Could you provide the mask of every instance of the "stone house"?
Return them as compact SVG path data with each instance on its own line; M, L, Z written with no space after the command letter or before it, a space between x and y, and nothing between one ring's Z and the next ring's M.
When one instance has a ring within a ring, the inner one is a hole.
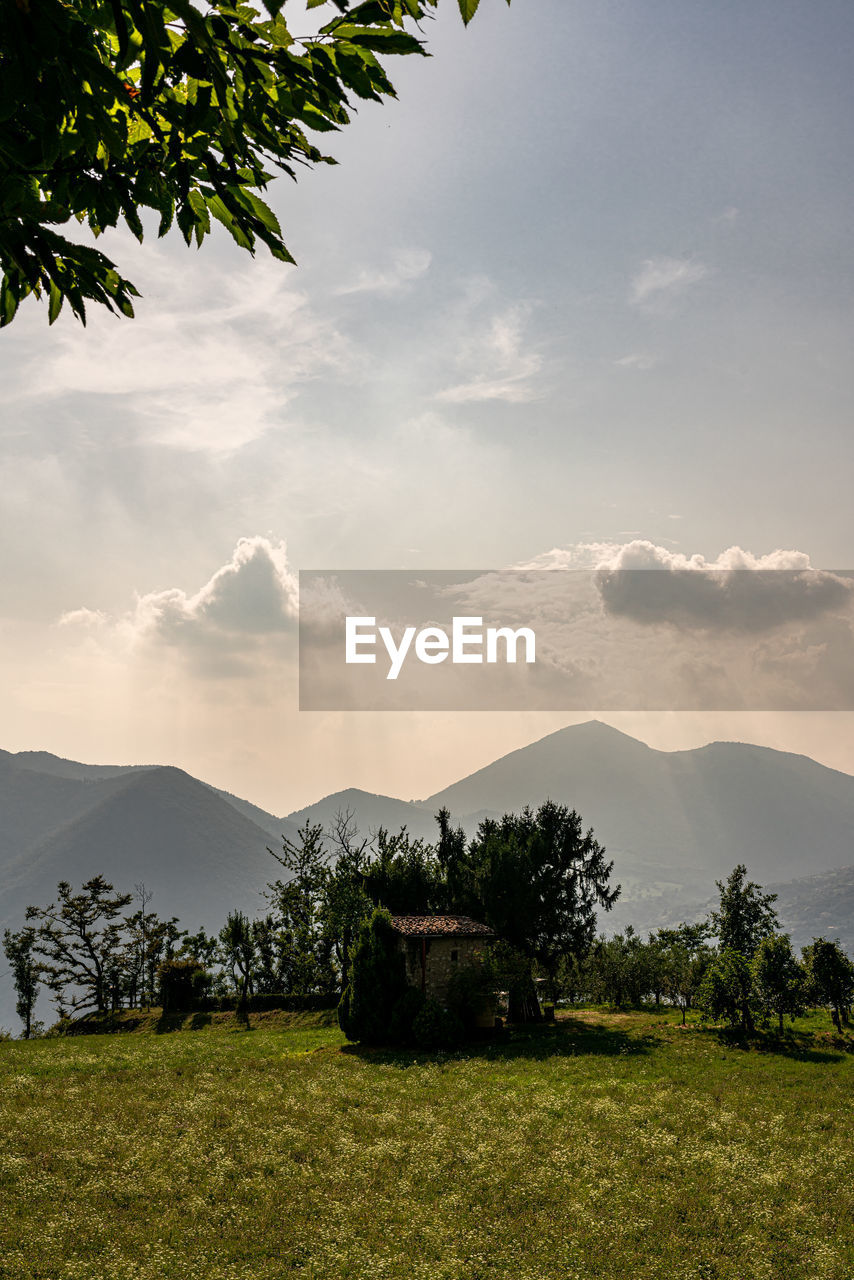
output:
M451 977L458 968L478 963L486 947L495 936L489 927L466 916L444 915L440 916L392 916L392 924L399 937L399 946L404 956L408 981L444 1007Z

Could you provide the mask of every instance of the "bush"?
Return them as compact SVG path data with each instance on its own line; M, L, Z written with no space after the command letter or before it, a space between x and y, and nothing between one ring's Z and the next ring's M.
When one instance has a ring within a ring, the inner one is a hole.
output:
M194 958L180 960L176 959L163 961L158 968L158 979L161 1005L165 1013L191 1009L203 999L211 984L211 976Z
M464 1027L472 1027L479 1017L494 1010L494 990L492 976L482 964L470 964L459 968L453 975L449 983L447 1000L448 1010L457 1017Z
M426 999L421 990L410 985L396 1003L392 1011L389 1026L389 1039L391 1043L398 1045L411 1044L414 1040L414 1024L425 1005Z
M497 941L488 951L484 960L484 981L495 991L508 991L508 1017L511 1022L525 1022L539 1019L539 1006L530 957L503 941Z
M397 936L393 930L390 913L382 908L378 908L361 922L357 939L350 956L350 980L339 1005L339 1025L348 1039L369 1044L381 1044L389 1041L392 1014L398 1002L408 989L403 956L399 949Z
M246 1007L249 1012L280 1011L296 1012L326 1010L336 1007L335 997L328 994L295 995L290 993L274 993L264 992L249 995L246 1001ZM224 995L205 996L199 1003L199 1008L212 1012L230 1012L236 1010L240 1001L238 995L232 992Z
M458 1045L463 1037L464 1029L459 1017L455 1014L442 1009L435 1000L429 999L424 1004L421 1010L414 1020L412 1030L413 1038L418 1047L425 1049L449 1048Z

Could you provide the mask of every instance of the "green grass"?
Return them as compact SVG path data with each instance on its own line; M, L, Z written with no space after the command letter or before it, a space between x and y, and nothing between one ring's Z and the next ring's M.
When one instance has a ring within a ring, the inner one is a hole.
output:
M0 1043L0 1277L28 1280L271 1280L278 1277L443 1280L593 1280L763 1280L854 1280L854 1144L850 1128L854 1054L831 1034L827 1016L802 1023L782 1041L758 1040L751 1047L725 1043L713 1032L679 1028L673 1017L588 1011L562 1017L557 1025L452 1055L364 1052L345 1047L329 1014L266 1016L248 1033L226 1016L196 1031L156 1034L157 1016L130 1034Z

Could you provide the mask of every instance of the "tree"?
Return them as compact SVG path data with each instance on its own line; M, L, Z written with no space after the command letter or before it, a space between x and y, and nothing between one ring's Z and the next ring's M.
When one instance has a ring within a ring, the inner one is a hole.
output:
M405 963L393 927L390 913L385 908L375 908L372 914L363 920L350 959L350 978L339 1005L339 1025L348 1039L378 1045L388 1040L396 1005L406 996L408 986L405 973Z
M76 0L7 0L0 10L0 325L9 324L26 295L47 296L51 324L66 301L85 324L87 300L131 317L137 290L106 255L55 230L72 222L86 223L93 236L122 222L142 241L142 210L156 211L161 237L176 223L187 244L200 245L217 218L240 246L253 253L258 240L280 261L292 262L275 215L260 195L277 169L295 178L298 167L332 162L308 135L337 130L350 121L352 97L380 101L395 94L377 55L425 54L423 42L405 25L427 17L439 0L367 0L350 8L347 0L335 0L339 13L314 36L294 37L280 12L284 0L264 0L265 14L232 0ZM480 0L457 0L465 22L473 16ZM309 10L324 0L307 0Z
M387 907L392 914L407 915L420 915L433 913L444 908L446 896L442 873L435 849L420 838L412 838L403 826L398 833L390 833L384 828L378 829L374 841L374 858L364 866L363 879L366 892L375 905Z
M248 1026L248 998L252 991L253 966L255 958L255 945L251 924L247 916L241 911L233 911L228 914L226 922L219 934L226 963L230 967L235 990L238 996L237 1014Z
M547 800L535 813L527 807L519 815L507 814L499 821L482 821L468 851L472 880L472 895L483 919L497 934L539 964L547 977L552 998L556 998L559 966L565 957L585 955L594 940L597 906L609 911L620 893L620 886L608 887L614 862L606 862L604 848L595 840L591 827L585 832L578 812Z
M655 996L657 1005L667 984L664 947L652 935L646 943L630 924L623 933L618 933L609 938L603 935L597 941L591 952L587 971L593 999L597 1002L621 1006L625 1004L638 1006L651 995Z
M34 953L42 958L46 984L56 995L60 1010L80 1011L91 1007L102 1014L115 1005L115 987L121 970L124 936L121 912L132 900L132 894L115 893L112 885L100 874L85 882L80 893L74 894L69 882L61 881L58 886L56 902L45 908L29 907L26 913L36 932Z
M779 1031L782 1035L784 1014L794 1018L804 1010L805 972L794 955L789 938L785 935L773 934L761 939L754 954L751 964L753 979L757 995L764 1008L777 1015Z
M778 895L763 893L758 885L752 881L744 883L747 872L745 864L738 864L725 882L716 881L720 896L720 904L718 910L712 913L711 919L719 940L721 950L731 950L739 952L749 961L753 956L761 939L774 933L779 927L778 915L772 906Z
M168 1013L191 1008L207 995L211 984L211 974L192 957L180 958L169 958L162 961L157 968L158 991L163 1012Z
M849 1021L849 1010L854 998L854 966L837 942L818 937L803 951L808 992L811 999L830 1009L832 1020L838 1031Z
M36 930L30 926L14 933L8 929L4 930L3 945L5 954L11 968L16 995L16 1012L24 1024L23 1038L30 1039L33 1023L32 1017L37 997L41 974L41 966L35 954Z
M750 1034L756 1029L754 1015L757 1006L750 963L741 951L726 947L710 962L697 995L697 1003L716 1019L722 1018Z
M345 989L349 980L349 956L360 922L372 910L372 903L365 888L368 842L367 838L359 838L352 811L337 813L330 835L337 849L334 863L326 883L323 908L324 923L331 939L334 956L338 971L341 991Z
M164 921L148 908L153 895L143 884L137 884L133 895L140 904L139 909L125 919L127 938L123 958L123 986L129 1007L134 1007L138 1004L149 1008L155 999L159 967L162 961L172 959L178 945L187 934L181 929L176 916Z
M253 986L255 991L265 994L280 993L287 989L290 957L289 940L279 927L274 915L269 914L265 917L253 921L251 925L252 939L254 945L253 964Z
M714 954L707 942L711 931L708 922L691 924L684 923L673 929L661 929L655 936L663 958L665 991L670 1000L682 1011L682 1025L685 1025L687 1011L692 1008Z
M306 822L299 832L299 843L284 837L282 854L267 850L283 867L289 875L268 884L266 896L271 905L273 918L282 949L282 974L286 990L301 996L334 989L334 976L331 962L332 942L325 922L325 895L330 876L328 864L330 854L325 845L322 826Z
M479 909L474 883L474 870L468 850L465 832L461 826L452 827L450 811L443 806L435 816L439 831L439 837L436 847L436 856L445 888L446 902L442 905L461 914L475 915Z

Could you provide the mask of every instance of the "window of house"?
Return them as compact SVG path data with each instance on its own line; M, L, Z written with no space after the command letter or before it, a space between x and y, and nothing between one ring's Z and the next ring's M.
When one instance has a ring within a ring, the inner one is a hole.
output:
M458 950L454 948L451 952L451 959L452 963L458 963Z

